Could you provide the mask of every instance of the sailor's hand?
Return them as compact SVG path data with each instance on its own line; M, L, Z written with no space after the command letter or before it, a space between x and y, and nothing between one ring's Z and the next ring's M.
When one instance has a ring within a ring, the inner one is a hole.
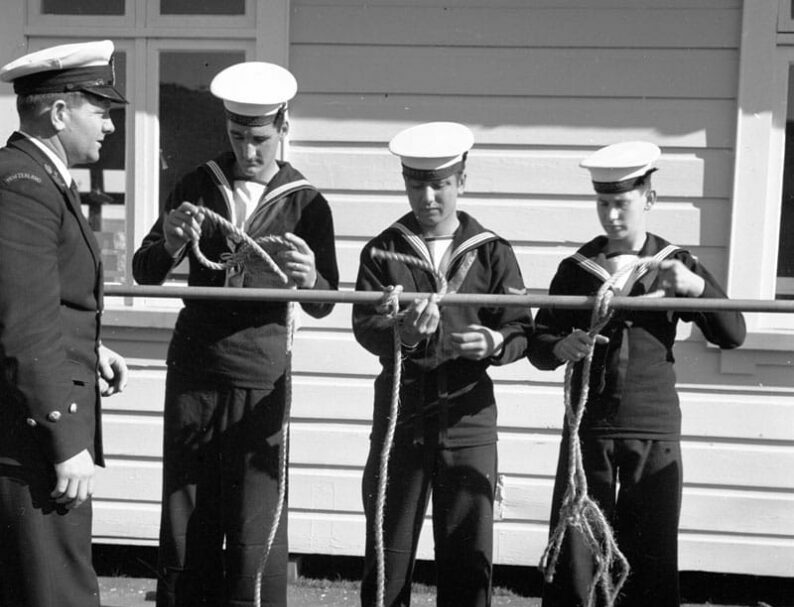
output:
M203 208L188 202L183 202L179 207L170 211L164 218L163 228L166 252L173 255L189 242L200 239L201 233L201 224L204 218Z

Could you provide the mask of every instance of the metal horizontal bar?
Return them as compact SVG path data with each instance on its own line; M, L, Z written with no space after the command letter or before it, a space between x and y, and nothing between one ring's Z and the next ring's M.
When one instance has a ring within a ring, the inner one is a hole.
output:
M375 304L382 300L382 293L373 291L272 289L217 287L182 287L105 285L105 296L246 301L258 301L334 303L364 303ZM696 311L736 311L785 313L794 312L794 300L715 299L711 298L650 298L616 296L610 302L613 309ZM471 305L505 307L509 306L580 309L591 309L595 298L582 296L518 295L470 294L450 293L443 297L442 305ZM399 296L400 303L408 303L418 298L427 298L431 293L402 292Z

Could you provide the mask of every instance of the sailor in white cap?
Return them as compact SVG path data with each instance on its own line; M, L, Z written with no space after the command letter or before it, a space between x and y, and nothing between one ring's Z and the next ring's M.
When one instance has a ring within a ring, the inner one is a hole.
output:
M590 310L539 309L528 349L529 360L541 370L552 370L568 362L581 362L594 346L587 405L579 434L589 494L600 506L614 530L618 546L628 559L632 571L621 593L620 604L676 607L680 604L677 562L677 541L682 482L682 467L680 443L681 417L675 379L673 348L679 320L697 323L706 339L724 349L740 346L745 336L745 324L741 312L676 313L663 311L617 311L596 337L589 336ZM661 150L650 142L632 141L606 146L584 159L580 165L589 171L595 192L597 214L605 234L594 238L561 262L548 290L550 295L593 295L615 272L631 264L635 266L619 289L620 294L634 296L663 293L675 297L726 297L725 293L707 269L688 251L646 230L647 214L658 198L650 180ZM553 581L545 586L543 607L587 604L595 564L588 545L579 532L569 528ZM552 505L551 528L555 530L568 481L569 437L563 434ZM654 259L659 266L637 265L639 260Z
M102 295L101 252L85 217L69 169L73 165L98 161L102 140L114 130L109 114L111 104L125 101L114 87L111 63L113 42L103 41L58 46L26 55L0 68L0 80L13 83L21 125L0 151L0 394L0 522L3 557L0 569L0 601L3 605L98 607L98 584L91 560L91 504L95 466L103 464L100 425L100 396L122 391L128 373L123 359L99 342Z
M158 604L190 606L205 604L253 605L256 573L279 497L281 428L285 409L287 350L286 304L277 302L212 302L188 300L180 313L169 349L165 410L164 501L161 520ZM230 149L183 176L165 201L165 213L156 222L133 257L133 275L140 284L160 284L179 261L189 258L189 284L201 286L284 286L242 253L233 238L205 220L205 209L212 210L255 239L270 236L283 237L291 246L271 251L291 283L300 289L337 289L338 275L331 210L324 196L288 163L277 159L280 144L288 132L287 105L298 89L295 79L286 68L266 62L247 62L228 67L214 77L209 90L223 101ZM286 507L269 555L261 589L264 606L286 605L288 549ZM211 259L235 257L235 265L225 271L208 269L200 263L187 243L200 237L200 249ZM306 302L301 308L316 319L328 315L334 305Z
M405 308L400 323L401 355L404 359L397 425L386 479L379 479L380 454L384 445L392 398L394 344L392 323L373 306L356 304L352 310L355 339L379 358L383 368L375 383L375 403L370 448L363 479L364 508L367 522L365 569L361 592L362 606L375 606L379 583L375 548L378 484L386 482L386 503L383 515L385 555L385 606L407 604L418 539L429 496L433 492L433 520L439 604L476 607L490 605L493 507L496 473L496 405L487 367L509 363L524 356L527 332L531 329L530 311L517 308L439 307L434 299L420 298ZM456 207L466 183L466 158L475 140L469 127L453 122L432 122L406 129L392 138L388 149L400 158L404 184L411 211L367 243L362 252L356 290L375 291L400 284L407 292L437 292L440 273L448 282L448 292L504 294L524 289L522 275L510 244ZM416 258L421 265L406 264L405 256ZM373 258L373 250L386 252Z

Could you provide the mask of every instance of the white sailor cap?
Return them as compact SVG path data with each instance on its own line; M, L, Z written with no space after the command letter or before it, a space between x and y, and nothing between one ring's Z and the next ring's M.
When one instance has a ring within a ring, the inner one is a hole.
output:
M216 75L211 82L210 87L212 94L223 100L227 116L232 121L245 126L262 126L275 121L277 117L286 110L288 101L294 97L297 91L297 81L287 69L272 63L251 61L240 63L227 67Z
M0 80L13 83L15 93L19 95L73 92L77 91L90 93L117 103L128 103L114 85L114 72L112 60L115 45L109 40L100 41L66 44L44 49L28 54L13 61L0 68Z
M642 141L628 141L610 145L600 149L581 161L580 166L589 170L595 191L601 193L620 193L632 190L642 185L647 177L657 169L654 164L661 154L660 148L653 143Z
M389 143L390 152L400 157L404 176L425 181L440 180L463 170L467 154L474 143L474 137L472 131L464 125L452 122L431 122L414 126L400 132Z

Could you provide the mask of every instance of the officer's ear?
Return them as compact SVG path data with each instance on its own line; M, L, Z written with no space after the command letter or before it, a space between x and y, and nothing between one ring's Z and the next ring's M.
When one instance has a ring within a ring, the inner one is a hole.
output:
M49 121L53 129L57 132L62 131L66 125L66 117L65 115L69 108L67 102L63 99L57 99L50 105L48 113L49 117Z

